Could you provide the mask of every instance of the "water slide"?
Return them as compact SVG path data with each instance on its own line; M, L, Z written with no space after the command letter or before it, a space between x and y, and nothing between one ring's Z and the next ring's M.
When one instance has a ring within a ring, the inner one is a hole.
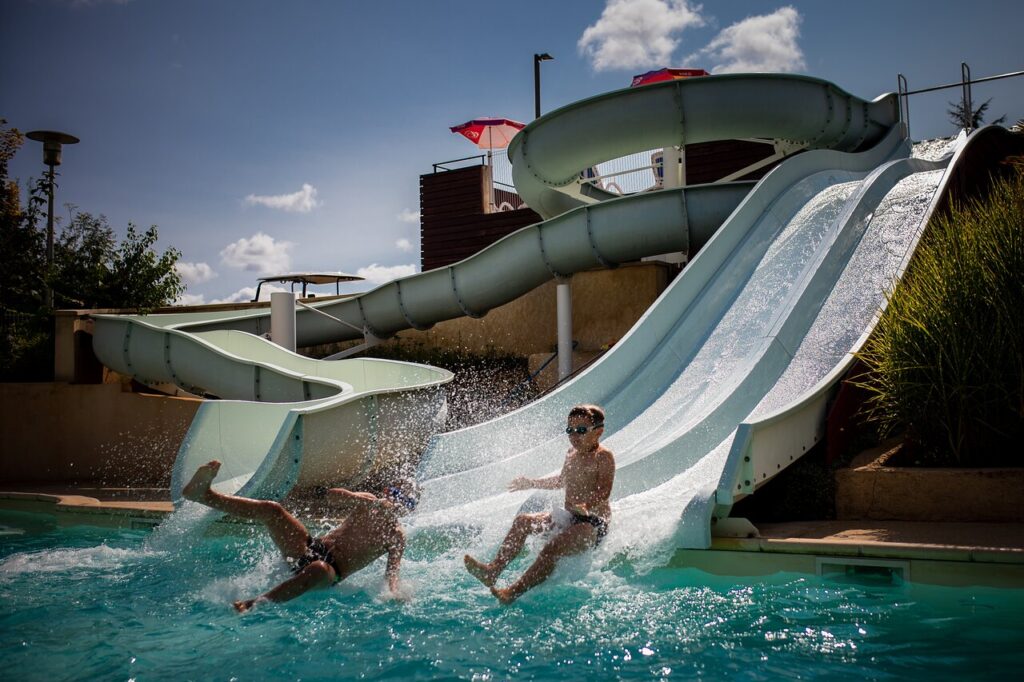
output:
M94 339L95 354L108 366L148 382L172 382L197 394L220 397L202 402L181 446L172 471L172 498L179 501L181 489L198 466L216 457L224 462L217 484L222 491L278 500L295 487L310 488L330 480L356 484L371 476L393 474L388 469L405 453L421 450L428 437L443 425L446 406L442 385L452 379L452 374L443 369L409 363L372 359L351 359L336 363L308 358L286 350L261 337L233 329L191 333L150 323L148 316L97 316Z
M426 329L438 322L463 316L479 317L556 276L674 251L698 252L752 188L753 182L698 186L617 197L580 182L580 169L635 152L684 143L747 137L783 138L809 149L823 148L850 151L867 148L880 141L898 120L898 106L894 94L868 103L823 80L802 76L756 74L719 76L657 84L603 94L551 112L527 126L508 148L516 187L527 203L547 220L521 229L460 263L395 280L357 297L315 305L344 324L305 309L298 312L297 339L299 347L369 336L385 338L405 329ZM270 329L267 311L238 312L148 316L149 323L189 331L232 329L263 335Z
M596 402L607 408L606 443L616 455L617 469L613 493L614 525L609 554L636 547L707 548L713 522L728 515L733 503L769 481L822 438L827 403L885 304L885 294L906 268L924 225L953 188L963 185L966 176L986 174L994 161L1024 146L1004 130L993 127L959 140L957 151L936 162L910 158L902 126L895 124L884 139L863 152L810 151L788 160L764 178L623 340L579 377L523 409L487 423L434 437L421 465L424 493L422 526L465 526L464 519L504 517L560 504L552 493L506 492L507 483L517 475L540 477L558 472L567 446L562 430L567 410L579 402Z
M617 346L584 374L541 401L487 424L434 437L421 469L426 517L474 502L517 509L524 499L500 492L512 474L541 475L556 470L564 453L564 412L575 402L601 402L609 409L608 439L619 458L615 495L622 509L667 486L699 491L706 508L724 507L774 474L820 435L820 406L797 419L775 415L834 377L878 308L889 273L863 245L881 243L890 258L886 225L913 205L917 226L926 214L941 174L939 166L909 159L894 95L866 102L820 80L799 76L735 75L663 83L599 96L562 108L530 124L509 146L517 189L547 220L520 230L461 263L395 281L355 298L317 305L346 326L311 312L299 312L298 339L301 346L356 337L357 330L380 338L462 315L479 316L555 276L670 251L700 251L683 273ZM225 466L219 479L247 479L243 492L279 497L292 485L312 480L296 453L308 445L291 416L332 409L350 375L332 377L329 367L273 347L254 336L268 330L266 312L98 318L94 346L105 365L149 381L172 381L186 388L249 401L273 400L265 386L281 383L287 409L246 401L196 419L175 467L175 489L216 443L251 438L244 464ZM810 150L784 162L751 190L751 183L691 187L610 199L579 182L579 170L603 161L655 147L736 137L785 138ZM354 418L348 437L360 442L378 438L385 430ZM446 377L435 375L409 381L402 375L392 394L422 385L427 395ZM857 318L839 292L865 291ZM365 449L359 467L348 466L343 474L359 477L374 466ZM782 455L773 459L759 456L769 439ZM902 264L910 244L891 257ZM315 476L329 475L331 466L319 466ZM365 391L389 391L380 381ZM700 547L706 537L682 541Z

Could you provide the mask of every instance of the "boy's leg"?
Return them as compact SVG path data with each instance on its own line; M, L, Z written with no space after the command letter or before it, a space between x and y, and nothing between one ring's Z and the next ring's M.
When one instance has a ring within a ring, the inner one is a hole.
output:
M274 543L286 558L297 559L305 554L309 533L302 523L288 512L277 502L266 500L258 500L223 494L211 489L211 484L221 465L220 461L214 460L199 468L191 480L183 489L183 497L236 517L259 522L266 527Z
M597 530L588 524L579 523L571 526L557 535L545 545L534 562L519 579L506 588L502 589L491 586L491 592L503 603L508 604L533 587L542 583L550 576L560 558L577 554L594 547Z
M483 563L467 554L463 557L466 569L486 586L491 587L497 578L512 560L519 554L529 535L546 530L552 524L551 513L520 514L516 517L494 559L489 563Z
M298 574L276 586L263 595L254 599L235 601L234 608L240 612L248 611L256 602L269 601L281 602L290 600L310 590L329 586L333 581L336 575L333 568L323 561L314 561L307 565Z

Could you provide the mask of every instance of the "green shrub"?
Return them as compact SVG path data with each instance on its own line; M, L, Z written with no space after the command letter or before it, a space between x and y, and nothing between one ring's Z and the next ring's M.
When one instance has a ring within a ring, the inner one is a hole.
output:
M933 218L903 280L888 299L888 305L869 341L859 355L869 369L857 381L871 393L864 416L885 435L904 428L917 461L932 466L977 466L1020 465L1019 448L1024 426L1024 169L1019 165L1005 178L995 179L987 196L954 206L949 213Z

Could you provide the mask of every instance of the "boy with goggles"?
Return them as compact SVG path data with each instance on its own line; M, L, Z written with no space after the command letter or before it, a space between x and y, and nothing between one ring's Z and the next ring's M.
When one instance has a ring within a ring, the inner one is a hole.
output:
M482 562L468 555L464 557L465 568L486 586L498 600L507 605L549 577L560 558L577 554L597 546L607 533L611 515L610 500L615 470L614 455L598 442L604 430L604 411L596 405L578 405L569 412L566 433L571 444L559 475L538 479L516 477L509 485L509 491L532 489L565 489L564 510L518 515L491 563ZM548 531L555 531L534 562L520 578L505 588L495 587L496 580L511 561L519 554L528 536Z

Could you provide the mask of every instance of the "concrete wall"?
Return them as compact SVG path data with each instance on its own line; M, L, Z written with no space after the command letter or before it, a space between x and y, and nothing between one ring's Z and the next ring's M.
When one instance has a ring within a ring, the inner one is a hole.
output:
M201 401L188 398L176 398L127 392L120 384L17 383L0 385L0 483L101 483L112 486L165 486L169 484L171 468L179 446Z

